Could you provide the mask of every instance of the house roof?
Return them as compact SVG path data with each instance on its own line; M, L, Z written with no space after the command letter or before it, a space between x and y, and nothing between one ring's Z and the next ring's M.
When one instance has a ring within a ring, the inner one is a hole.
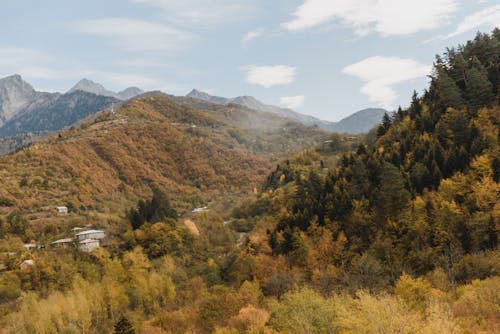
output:
M100 233L104 233L104 231L102 230L86 230L88 231L84 231L76 234L76 236L80 236L88 234Z
M63 238L65 239L61 239L51 242L51 244L69 243L73 242L74 241L70 238Z
M85 239L81 241L80 240L80 244L98 243L99 243L99 240L93 239Z

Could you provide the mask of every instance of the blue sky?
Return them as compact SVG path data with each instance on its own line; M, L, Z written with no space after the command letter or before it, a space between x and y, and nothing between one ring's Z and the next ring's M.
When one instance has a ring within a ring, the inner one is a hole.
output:
M5 0L0 2L0 77L19 73L38 90L65 91L83 77L102 83L109 89L120 90L130 86L138 86L146 90L158 89L176 95L185 95L192 87L220 96L252 95L267 103L291 107L298 111L334 122L362 108L379 106L389 108L407 105L413 89L421 92L427 85L431 66L436 54L474 37L477 31L490 32L494 26L500 26L500 3L491 0L248 0L34 0Z

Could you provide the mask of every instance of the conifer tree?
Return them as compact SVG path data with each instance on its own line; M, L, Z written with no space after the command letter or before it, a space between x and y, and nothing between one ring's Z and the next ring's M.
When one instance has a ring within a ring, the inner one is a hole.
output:
M459 108L463 105L464 101L461 95L460 89L458 87L455 82L448 74L443 67L438 66L436 69L436 77L432 79L434 84L437 90L438 97L442 105L442 107L446 108L448 107Z
M382 118L382 122L379 126L377 132L377 136L380 137L384 135L388 130L392 122L390 116L389 117L388 113L384 113L383 120Z
M471 108L476 110L483 106L490 105L494 97L493 92L492 85L488 78L487 72L484 67L476 57L473 58L472 66L467 72L468 79L466 83L466 87L465 94L468 100L468 103Z
M119 321L115 324L114 329L114 333L117 334L135 334L135 330L132 324L126 317L122 316Z

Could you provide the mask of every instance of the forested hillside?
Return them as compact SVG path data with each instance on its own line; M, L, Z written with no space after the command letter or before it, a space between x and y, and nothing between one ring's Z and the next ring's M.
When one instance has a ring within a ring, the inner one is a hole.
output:
M278 277L291 287L295 284L310 284L324 293L346 289L353 292L362 288L376 293L398 285L405 273L415 277L426 277L429 283L444 284L449 287L498 275L500 270L498 247L500 228L500 148L499 144L500 114L499 104L500 30L495 30L492 35L479 34L475 40L437 57L429 89L421 98L415 94L409 109L401 109L392 117L386 115L377 132L377 139L373 145L360 144L356 151L343 155L337 168L325 170L317 163L318 158L305 153L300 159L289 160L279 165L266 181L263 192L254 203L236 210L238 218L258 220L257 227L251 234L246 250L235 263L232 272L238 280L257 279L265 287L270 283L278 296L287 289L272 284ZM490 321L497 323L498 313Z
M183 98L177 101L155 94L127 102L115 113L104 113L73 130L0 159L1 222L0 327L7 333L417 333L498 333L500 321L500 256L499 252L500 214L500 107L499 103L500 33L498 29L437 57L429 88L422 96L414 95L409 107L385 118L380 126L365 137L335 135L233 105L223 106ZM102 246L86 253L75 243L59 247L50 242L74 238L73 227L105 230ZM53 206L66 203L70 214L55 215Z

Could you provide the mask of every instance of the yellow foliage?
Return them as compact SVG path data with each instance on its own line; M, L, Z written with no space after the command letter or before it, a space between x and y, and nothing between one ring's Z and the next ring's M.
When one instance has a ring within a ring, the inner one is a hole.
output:
M249 305L240 309L238 315L232 317L229 321L230 326L238 329L239 333L250 332L250 333L263 328L269 319L269 313L265 310L257 308L251 305Z
M397 280L394 290L396 296L403 299L407 305L411 308L419 311L423 311L427 306L429 299L436 298L438 295L438 291L432 288L431 284L426 280L422 278L414 279L405 273Z

